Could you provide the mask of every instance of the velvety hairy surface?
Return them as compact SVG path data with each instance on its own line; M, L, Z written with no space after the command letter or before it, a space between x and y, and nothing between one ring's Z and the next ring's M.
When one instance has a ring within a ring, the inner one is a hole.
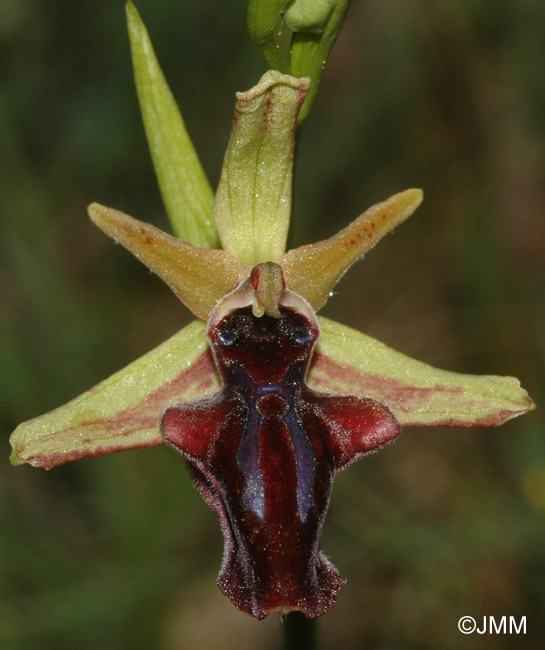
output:
M313 391L305 384L305 376L319 332L317 322L296 311L283 307L279 318L253 316L250 307L235 310L210 327L208 337L222 385L221 390L211 397L169 408L162 419L162 434L187 460L199 490L220 518L225 542L224 557L217 584L238 608L261 619L273 611L282 612L297 610L312 618L323 614L333 605L342 584L341 577L319 548L320 535L329 503L334 474L352 461L394 439L399 433L398 421L387 408L371 398L325 395Z

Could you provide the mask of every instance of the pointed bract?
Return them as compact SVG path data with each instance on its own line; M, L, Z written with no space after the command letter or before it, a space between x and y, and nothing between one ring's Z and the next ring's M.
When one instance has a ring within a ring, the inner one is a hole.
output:
M165 79L155 55L147 30L132 2L126 4L127 20L136 86L149 147L164 203L175 234L186 241L202 247L213 248L218 246L218 235L211 215L214 195L188 134L178 107Z
M305 298L312 306L317 311L324 306L333 288L348 268L371 248L386 234L410 216L422 201L422 191L417 189L410 189L395 195L383 202L375 205L369 209L348 226L329 239L290 250L277 261L282 266L287 285L293 291Z
M149 224L139 221L117 210L94 203L89 206L89 214L93 222L107 234L133 253L138 259L161 278L173 291L176 295L196 316L206 320L211 311L224 296L233 290L246 275L244 268L232 255L222 250L202 249L170 235Z
M309 87L309 80L305 78L298 79L269 70L255 87L244 93L238 93L231 134L215 199L213 212L223 248L239 259L248 271L259 263L274 261L285 252L291 209L292 172L297 117Z
M396 416L403 426L429 426L482 427L495 426L535 408L534 403L515 378L483 375L470 375L441 370L403 355L380 342L357 331L319 316L321 335L308 377L309 386L314 389L336 394L355 394L374 398L387 406Z
M172 337L125 368L65 405L19 425L10 438L13 451L11 460L13 464L27 463L48 469L78 459L130 449L163 444L159 428L162 415L166 408L174 403L198 399L216 391L218 383L205 339L205 324L201 321L195 321Z

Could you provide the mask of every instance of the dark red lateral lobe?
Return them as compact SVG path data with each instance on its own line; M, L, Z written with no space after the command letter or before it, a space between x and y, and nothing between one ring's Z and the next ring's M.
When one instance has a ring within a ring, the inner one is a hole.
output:
M319 541L330 498L334 474L357 458L393 440L399 433L398 422L387 408L374 400L351 396L333 396L316 393L305 385L305 375L319 331L317 324L299 312L282 307L280 318L254 317L249 307L232 312L211 327L209 338L215 362L223 384L222 389L210 398L169 408L163 416L162 436L183 455L204 498L218 515L224 536L224 556L218 580L221 589L239 609L261 619L273 612L301 611L308 617L321 616L334 604L342 583L340 575L319 548Z

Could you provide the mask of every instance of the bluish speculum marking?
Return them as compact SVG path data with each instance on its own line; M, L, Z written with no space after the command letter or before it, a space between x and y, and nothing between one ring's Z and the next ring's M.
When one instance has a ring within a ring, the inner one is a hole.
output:
M266 489L260 464L260 435L267 423L268 418L279 418L287 428L293 449L293 460L295 464L297 479L297 499L298 513L301 521L305 521L309 510L313 503L312 489L314 477L315 458L313 448L302 426L295 407L296 392L304 375L304 366L297 361L288 371L282 383L257 384L240 364L235 363L229 368L229 373L247 407L247 416L237 457L238 464L245 478L244 501L247 507L261 519L265 518ZM311 340L305 334L305 344Z

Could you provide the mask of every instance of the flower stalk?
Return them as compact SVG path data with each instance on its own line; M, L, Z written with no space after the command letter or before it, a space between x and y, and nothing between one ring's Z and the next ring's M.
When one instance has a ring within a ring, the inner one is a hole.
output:
M314 650L318 647L317 642L317 623L316 619L309 619L299 612L292 612L287 615L283 624L283 628L284 646L285 650Z

